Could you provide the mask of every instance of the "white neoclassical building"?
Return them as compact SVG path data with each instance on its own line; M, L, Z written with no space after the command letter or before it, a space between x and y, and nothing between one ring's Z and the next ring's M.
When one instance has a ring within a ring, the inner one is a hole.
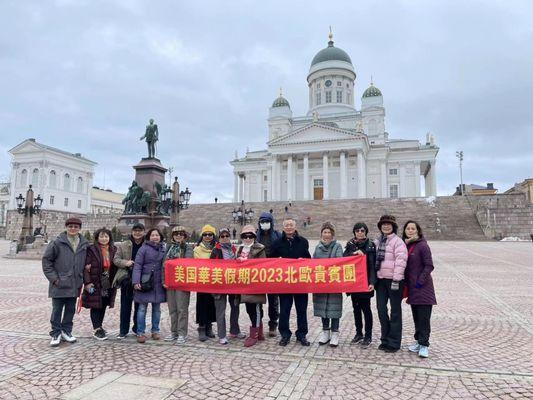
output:
M243 158L236 158L230 162L234 169L234 201L285 201L322 199L418 197L436 195L436 156L439 150L431 134L426 134L426 144L414 139L391 139L385 128L385 110L382 93L372 82L362 95L360 111L355 108L355 86L356 74L349 55L341 49L334 46L331 33L328 46L317 53L313 59L307 78L309 93L309 110L306 116L293 117L289 102L281 94L273 103L269 111L268 125L269 135L266 150L247 152Z
M38 142L33 139L27 139L8 151L12 157L10 182L11 182L9 209L16 209L16 203L15 199L20 193L24 198L30 184L36 197L39 193L43 199L42 208L48 210L87 214L91 208L91 192L94 170L96 163L83 157L78 153L73 154Z

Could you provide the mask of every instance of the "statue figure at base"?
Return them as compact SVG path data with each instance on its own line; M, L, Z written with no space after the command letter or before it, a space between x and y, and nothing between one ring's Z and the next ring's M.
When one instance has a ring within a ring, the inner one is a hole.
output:
M154 119L149 119L149 125L146 126L146 130L144 135L139 139L141 140L145 139L148 147L148 158L155 158L155 145L158 140L158 128L157 124L154 124Z

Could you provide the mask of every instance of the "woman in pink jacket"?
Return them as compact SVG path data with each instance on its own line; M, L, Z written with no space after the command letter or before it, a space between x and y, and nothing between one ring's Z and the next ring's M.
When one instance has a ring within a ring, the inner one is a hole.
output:
M381 329L381 343L377 349L392 353L398 351L401 345L402 331L402 314L401 305L404 282L404 271L406 267L407 257L407 249L405 244L401 238L397 236L397 231L398 227L395 217L391 215L383 215L380 219L377 225L382 234L375 240L376 254L376 269L377 273L376 294L376 299ZM389 316L388 304L390 301L390 314Z

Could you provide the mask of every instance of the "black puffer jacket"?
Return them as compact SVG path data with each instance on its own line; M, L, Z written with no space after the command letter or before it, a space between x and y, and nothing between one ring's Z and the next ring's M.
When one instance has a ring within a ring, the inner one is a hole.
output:
M367 259L367 276L369 285L375 285L377 281L375 266L376 249L374 244L369 238L364 241L357 241L352 238L347 244L343 254L344 257L352 256L356 251L360 250L366 255ZM364 292L354 293L351 295L361 298L370 298L374 296L374 291L369 292Z

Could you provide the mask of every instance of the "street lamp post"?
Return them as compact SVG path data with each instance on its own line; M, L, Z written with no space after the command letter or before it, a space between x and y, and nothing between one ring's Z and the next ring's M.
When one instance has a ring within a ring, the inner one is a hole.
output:
M179 191L180 186L177 177L175 177L175 180L172 186L172 189L167 189L163 195L163 205L167 212L170 211L170 227L177 226L179 223L179 214L180 210L187 209L189 205L189 201L192 193L187 186L186 191Z
M254 212L251 208L247 210L245 207L244 199L243 201L242 199L240 207L238 209L234 209L231 214L233 219L233 224L238 223L241 225L241 229L246 223L249 223L253 220Z
M462 164L464 159L463 155L463 151L456 151L456 156L459 160L460 176L460 186L461 196L465 195L464 194L464 189L462 171Z
M21 193L15 198L18 212L24 216L20 238L20 245L33 242L33 215L40 213L43 200L39 194L35 199L34 197L34 193L31 185L30 184L26 194L26 198L23 197Z

